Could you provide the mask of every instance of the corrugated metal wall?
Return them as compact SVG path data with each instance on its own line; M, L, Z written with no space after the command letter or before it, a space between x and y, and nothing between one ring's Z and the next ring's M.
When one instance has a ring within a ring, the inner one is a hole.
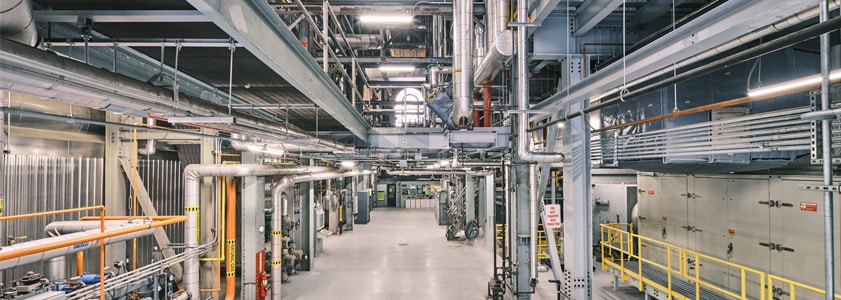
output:
M139 160L138 169L138 174L145 186L158 215L183 215L183 174L181 162L177 161L155 160ZM151 248L157 244L153 236L149 236L138 239L137 248L137 259L138 266L146 265L151 261L152 255ZM164 227L172 243L179 243L183 242L183 223L178 223ZM138 215L146 214L139 207ZM127 207L131 207L131 197L128 198L129 203ZM180 253L182 249L175 249L176 253Z
M51 157L5 154L0 168L3 172L2 180L3 210L5 216L99 205L103 203L103 158L93 158ZM83 216L98 215L98 211L91 211L2 222L0 236L4 245L8 244L10 236L26 238L15 238L19 242L44 238L43 228L52 221L76 220ZM33 263L4 271L4 282L20 278L28 271L43 273L44 263ZM97 270L99 250L90 250L85 254L90 258L85 265L87 270ZM68 257L68 265L75 265L75 257Z

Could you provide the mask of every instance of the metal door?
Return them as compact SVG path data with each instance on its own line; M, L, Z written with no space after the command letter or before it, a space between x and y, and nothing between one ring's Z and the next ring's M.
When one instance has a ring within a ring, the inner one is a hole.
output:
M727 227L723 233L726 237L727 245L717 256L729 258L730 262L760 270L769 270L769 264L770 254L767 248L760 246L758 242L767 242L770 237L770 209L768 204L770 200L770 183L768 179L727 179ZM760 277L751 275L746 275L746 283L748 290L748 297L759 298ZM737 291L741 284L741 273L737 268L730 268L730 288Z
M686 196L688 203L688 223L679 229L684 231L688 235L687 248L717 258L725 258L727 245L727 217L726 212L727 206L728 180L721 178L691 177L690 188ZM700 258L700 275L705 281L726 288L729 284L727 277L728 269L725 265ZM696 271L693 257L687 257L684 262L692 274Z
M661 180L661 187L663 194L661 199L662 207L662 212L661 221L664 225L661 229L661 234L665 243L671 244L680 247L688 247L688 232L684 227L689 225L687 202L688 188L688 182L691 177L683 175L681 176L664 176ZM680 261L680 257L675 253L671 253L672 261L676 262Z
M662 217L662 203L661 198L663 194L661 187L661 177L653 176L638 176L637 180L639 193L638 196L639 214L638 223L638 233L645 237L659 240L663 239L661 232L663 226ZM659 263L664 251L661 247L646 246L642 248L641 254L645 258L652 259L656 258Z

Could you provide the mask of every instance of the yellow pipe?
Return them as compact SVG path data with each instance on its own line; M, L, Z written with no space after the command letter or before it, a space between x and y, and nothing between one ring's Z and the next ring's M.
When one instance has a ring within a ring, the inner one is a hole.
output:
M94 241L144 230L152 228L155 228L182 222L186 220L186 216L170 216L169 219L147 224L138 225L120 229L94 234L84 237L70 239L55 243L39 245L23 249L11 250L6 252L0 253L0 260L5 260L56 249L70 246L82 243Z

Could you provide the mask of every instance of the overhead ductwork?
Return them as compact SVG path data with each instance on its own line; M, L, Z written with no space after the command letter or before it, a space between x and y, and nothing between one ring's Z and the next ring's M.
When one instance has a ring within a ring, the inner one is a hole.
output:
M217 116L233 116L236 124L225 124L227 130L238 131L246 135L255 135L271 139L297 138L314 139L322 146L344 151L348 150L348 146L321 139L316 139L307 132L273 121L254 117L239 111L233 111L229 114L227 108L187 96L182 94L176 102L171 90L155 86L118 74L15 42L2 42L0 46L0 71L3 79L0 83L0 88L64 102L122 114L141 116L155 115L160 116L198 116L202 117Z
M36 25L33 18L32 7L30 0L6 0L0 2L0 37L34 47L37 43L38 37Z
M340 47L344 47L348 44L351 48L351 50L371 50L382 49L385 44L384 40L382 36L378 34L350 34L348 35L337 35L336 38L338 41Z
M511 30L507 30L509 0L486 0L486 11L488 12L486 29L488 45L486 54L476 69L473 79L474 90L478 92L477 87L481 86L485 80L491 80L499 70L499 66L510 59L513 54L513 34Z
M234 165L220 165L216 164L208 165L193 164L187 166L184 171L184 202L185 214L187 219L184 226L184 242L187 250L198 248L200 243L198 234L200 221L200 181L202 177L211 176L215 177L226 176L242 177L247 176L294 175L330 172L330 168L313 166L305 167L281 167L265 165L248 164ZM182 284L184 289L192 295L199 295L199 277L200 267L199 256L187 258L184 262L184 267Z
M467 128L473 124L473 39L473 1L469 0L457 0L453 2L454 7L453 34L453 53L454 58L453 75L454 90L453 95L454 106L451 118L453 122L461 129Z

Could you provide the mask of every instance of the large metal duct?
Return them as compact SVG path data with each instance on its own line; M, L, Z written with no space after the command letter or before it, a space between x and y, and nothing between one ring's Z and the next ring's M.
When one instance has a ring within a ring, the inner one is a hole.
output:
M66 247L36 253L8 259L0 261L0 270L8 269L20 265L45 261L55 257L64 256L89 249L99 248L99 240L95 240L90 242L82 243ZM101 229L97 226L96 228L84 231L26 242L19 243L1 248L0 253L22 250L38 246L58 243L64 241L76 238L81 238L100 233ZM153 234L154 228L147 229L104 239L104 243L107 245ZM106 226L105 232L123 229L143 224L151 224L148 222L142 224L143 220L139 220L135 222L127 222L123 221L121 225Z
M487 38L489 47L486 54L475 71L474 77L474 91L478 91L478 87L482 85L484 81L492 78L499 71L499 67L504 61L508 61L513 54L513 34L511 30L507 30L509 0L486 0L486 9L488 13L487 26Z
M32 12L32 6L30 0L20 0L16 1L10 0L0 1L0 37L32 46L37 45L37 31Z
M0 88L111 112L139 116L155 115L166 116L235 116L236 123L229 126L242 133L272 137L287 135L291 138L311 139L315 138L307 132L273 121L254 117L239 111L234 111L229 114L227 108L183 95L175 102L172 91L89 65L15 42L2 42L0 46L0 73L3 79L0 83ZM318 138L318 144L339 150L348 150L348 146Z
M37 111L57 115L71 115L75 118L104 120L104 113L88 107L80 106L71 106L65 103L47 100L26 94L14 93L10 98L11 102L9 107L29 111ZM7 121L11 126L15 126L69 132L94 133L98 135L102 135L104 131L101 126L74 122L56 122L35 117L22 115L9 115Z
M371 50L382 49L385 43L383 37L378 34L351 34L347 35L337 35L336 38L338 42L340 47L344 47L348 44L351 48L351 50ZM331 41L331 46L334 46Z
M330 168L313 166L305 167L280 167L265 165L248 164L234 165L220 165L214 164L210 165L192 164L186 167L184 171L184 202L185 214L187 218L184 227L185 246L188 250L199 247L198 225L200 212L200 181L203 176L233 176L237 177L252 176L292 175L329 172ZM185 259L182 284L185 291L193 295L199 295L199 273L200 269L199 256Z
M280 300L282 284L280 275L282 272L282 235L279 229L283 227L283 221L281 212L283 211L282 194L286 189L296 183L302 182L326 180L331 179L351 176L362 175L363 173L356 171L342 173L336 172L329 172L314 174L297 175L285 177L272 188L272 204L274 213L272 213L271 227L273 230L271 234L271 268L272 280L271 287L272 291L271 300Z
M451 118L456 125L460 128L467 128L473 124L473 50L473 0L457 0L453 2L454 7L453 36L453 50L454 62L453 73L454 93L453 97L454 103L454 107Z

